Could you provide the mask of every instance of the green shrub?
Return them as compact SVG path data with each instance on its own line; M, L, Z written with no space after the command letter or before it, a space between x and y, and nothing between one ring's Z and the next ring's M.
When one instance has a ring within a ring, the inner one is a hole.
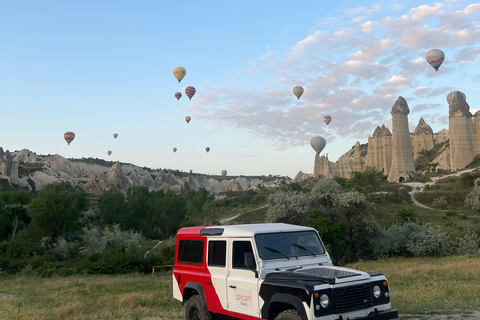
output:
M458 242L458 244L456 248L456 254L460 255L473 254L477 255L480 254L480 250L479 246L480 240L477 233L473 232L469 232L471 231L469 229L466 235L465 233L465 236L461 238L457 238Z
M440 197L434 198L433 205L434 208L443 209L445 209L447 206L447 202L444 195Z
M397 223L388 228L384 241L383 241L381 250L383 254L388 257L395 256L444 256L452 253L450 241L445 234L427 224L421 225L417 222L410 221L403 223Z
M410 221L416 221L418 217L417 216L415 213L413 208L403 208L399 210L398 210L396 214L396 221L402 223Z

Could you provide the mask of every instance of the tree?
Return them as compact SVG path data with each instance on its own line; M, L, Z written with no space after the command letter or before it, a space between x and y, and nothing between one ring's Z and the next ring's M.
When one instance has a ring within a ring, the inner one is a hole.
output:
M153 225L157 225L162 239L167 239L177 231L181 223L185 221L186 217L186 202L182 195L178 195L169 190L166 192L159 190L154 193L154 210L155 212Z
M374 230L378 229L373 223L373 218L368 214L368 210L373 207L366 199L365 195L356 191L350 191L350 192L339 194L335 197L334 203L335 221L341 221L345 223L345 227L347 246L344 258L344 262L352 262L358 260L358 253L361 251L365 253L367 248L363 247L366 245L371 244L374 239L371 239L372 235L374 236ZM371 254L373 254L373 248L371 248ZM362 248L359 247L361 243Z
M355 171L351 173L351 176L347 183L348 186L352 188L356 186L364 188L368 186L372 186L373 190L377 190L379 186L382 182L387 180L387 176L385 176L382 172L378 171L373 167L365 167L362 172L357 172Z
M188 184L186 183L185 190L190 190L185 195L187 206L187 216L189 220L197 224L206 223L209 218L210 211L215 207L211 205L214 198L214 196L209 193L209 191L202 187L195 191L188 189Z
M123 194L120 190L116 189L112 189L105 191L99 198L98 203L98 207L100 211L100 222L103 226L110 225L119 224L121 221L125 210L126 204L125 198Z
M155 226L152 225L152 218L154 214L154 207L152 194L151 194L147 186L136 186L133 190L131 195L127 199L127 205L121 221L121 226L123 230L129 230L131 229L142 233L145 237L150 238L153 236Z
M319 209L324 212L331 213L331 209L332 209L335 198L338 194L343 193L342 188L339 183L332 179L321 177L315 183L310 192L309 196L313 206Z
M79 220L82 212L88 208L88 200L84 191L79 187L74 187L68 182L62 182L58 183L53 183L45 185L38 194L37 198L33 199L28 208L28 213L32 219L30 226L31 230L39 237L46 236L56 240L60 235L64 235L70 233L80 232L81 227Z
M17 192L0 192L0 240L10 238L14 240L17 230L25 228L30 222L30 218L27 214L26 210L26 206L31 200L30 196L25 190L20 190Z
M269 206L266 218L266 222L277 222L295 224L299 224L306 219L311 206L310 201L305 194L294 191L282 192L283 191L278 191L268 196L268 204Z

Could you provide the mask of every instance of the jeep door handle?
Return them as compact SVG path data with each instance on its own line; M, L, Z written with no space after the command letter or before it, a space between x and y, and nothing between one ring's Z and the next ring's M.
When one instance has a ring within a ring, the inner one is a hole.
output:
M236 289L236 286L234 285L229 285L230 288L232 288Z

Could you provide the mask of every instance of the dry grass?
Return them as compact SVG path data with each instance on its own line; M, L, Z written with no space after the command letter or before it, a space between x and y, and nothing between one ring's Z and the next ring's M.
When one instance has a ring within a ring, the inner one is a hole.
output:
M52 278L48 279L33 277L17 276L0 278L0 320L21 319L41 320L74 319L144 319L148 318L165 319L177 319L182 318L183 308L180 303L172 298L171 280L171 273L163 273L155 276L147 275L90 276L77 276L65 278Z
M480 310L480 257L454 256L439 259L429 258L414 258L410 259L402 258L384 260L372 262L363 262L348 266L359 270L381 272L387 276L390 284L392 299L392 307L398 309L401 314L442 314L455 313L459 311Z
M172 298L171 273L166 272L154 275L87 276L59 277L49 279L17 275L10 277L0 277L0 320L19 320L28 319L33 320L88 319L151 319L174 320L182 319L184 310L180 303ZM472 310L480 310L480 257L457 256L437 259L423 258L406 259L401 258L359 263L347 266L361 270L384 273L389 280L392 294L392 307L397 308L402 317L408 314L446 314Z

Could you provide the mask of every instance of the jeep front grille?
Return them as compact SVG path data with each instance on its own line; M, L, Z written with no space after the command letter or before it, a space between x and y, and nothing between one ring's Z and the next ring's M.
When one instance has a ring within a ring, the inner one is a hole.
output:
M368 308L373 306L373 301L371 287L369 283L359 285L347 287L335 288L333 290L333 296L335 313L341 313L348 312L360 309Z

